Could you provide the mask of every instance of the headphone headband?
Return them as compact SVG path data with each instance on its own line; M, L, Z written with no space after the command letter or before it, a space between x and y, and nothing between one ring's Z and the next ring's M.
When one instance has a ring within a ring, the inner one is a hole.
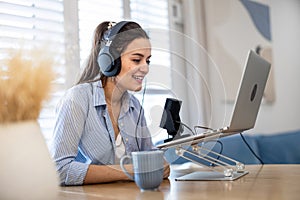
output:
M108 35L108 40L111 41L114 39L114 38L125 25L131 21L122 21L113 26L111 28Z

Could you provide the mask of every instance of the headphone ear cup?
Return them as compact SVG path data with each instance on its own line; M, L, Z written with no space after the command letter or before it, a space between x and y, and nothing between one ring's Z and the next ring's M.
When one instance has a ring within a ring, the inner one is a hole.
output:
M121 57L120 56L118 57L114 60L114 65L113 69L111 73L112 75L110 76L115 76L119 74L121 70Z
M121 60L119 52L117 52L114 48L110 47L110 45L112 41L116 34L118 34L122 27L129 23L128 21L122 21L112 27L113 28L109 31L108 38L107 42L105 46L101 48L100 52L99 52L97 60L101 73L106 76L109 77L118 75L121 69Z
M100 51L98 55L97 61L100 68L100 71L106 76L108 76L109 72L112 70L114 63L114 59L110 53L109 48L109 46L104 46Z
M114 48L110 47L109 51L111 56L114 60L110 70L111 70L110 72L110 76L114 76L118 75L121 69L121 57L120 55Z

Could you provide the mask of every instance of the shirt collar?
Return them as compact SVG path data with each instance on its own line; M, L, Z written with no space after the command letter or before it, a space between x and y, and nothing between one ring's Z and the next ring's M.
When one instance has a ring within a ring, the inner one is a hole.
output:
M93 91L94 106L101 106L106 105L105 96L104 90L102 86L102 82L100 80L92 83ZM122 106L125 112L126 112L130 109L128 108L134 108L134 105L132 95L134 95L126 91L123 96L122 99Z
M102 82L101 81L97 81L92 83L93 97L94 105L95 107L98 106L106 105L104 90L102 86Z

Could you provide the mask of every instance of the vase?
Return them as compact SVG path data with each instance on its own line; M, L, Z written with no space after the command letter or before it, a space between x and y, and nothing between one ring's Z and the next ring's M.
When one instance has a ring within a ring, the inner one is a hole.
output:
M29 199L27 200L36 199L56 199L58 192L59 183L58 182L58 176L56 172L54 163L50 155L47 145L37 121L25 121L21 122L4 124L0 124L0 199Z

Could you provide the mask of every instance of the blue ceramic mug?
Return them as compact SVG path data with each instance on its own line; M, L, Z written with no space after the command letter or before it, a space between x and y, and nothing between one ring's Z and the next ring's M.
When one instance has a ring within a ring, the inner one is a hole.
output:
M159 150L156 151L148 151L132 152L131 155L126 155L122 157L120 161L120 165L125 174L130 178L135 181L136 185L142 190L157 190L163 180L164 166L164 157L163 159L164 152ZM127 160L131 160L131 161L133 165L133 171L134 175L133 176L129 174L127 170L125 169L124 164Z

